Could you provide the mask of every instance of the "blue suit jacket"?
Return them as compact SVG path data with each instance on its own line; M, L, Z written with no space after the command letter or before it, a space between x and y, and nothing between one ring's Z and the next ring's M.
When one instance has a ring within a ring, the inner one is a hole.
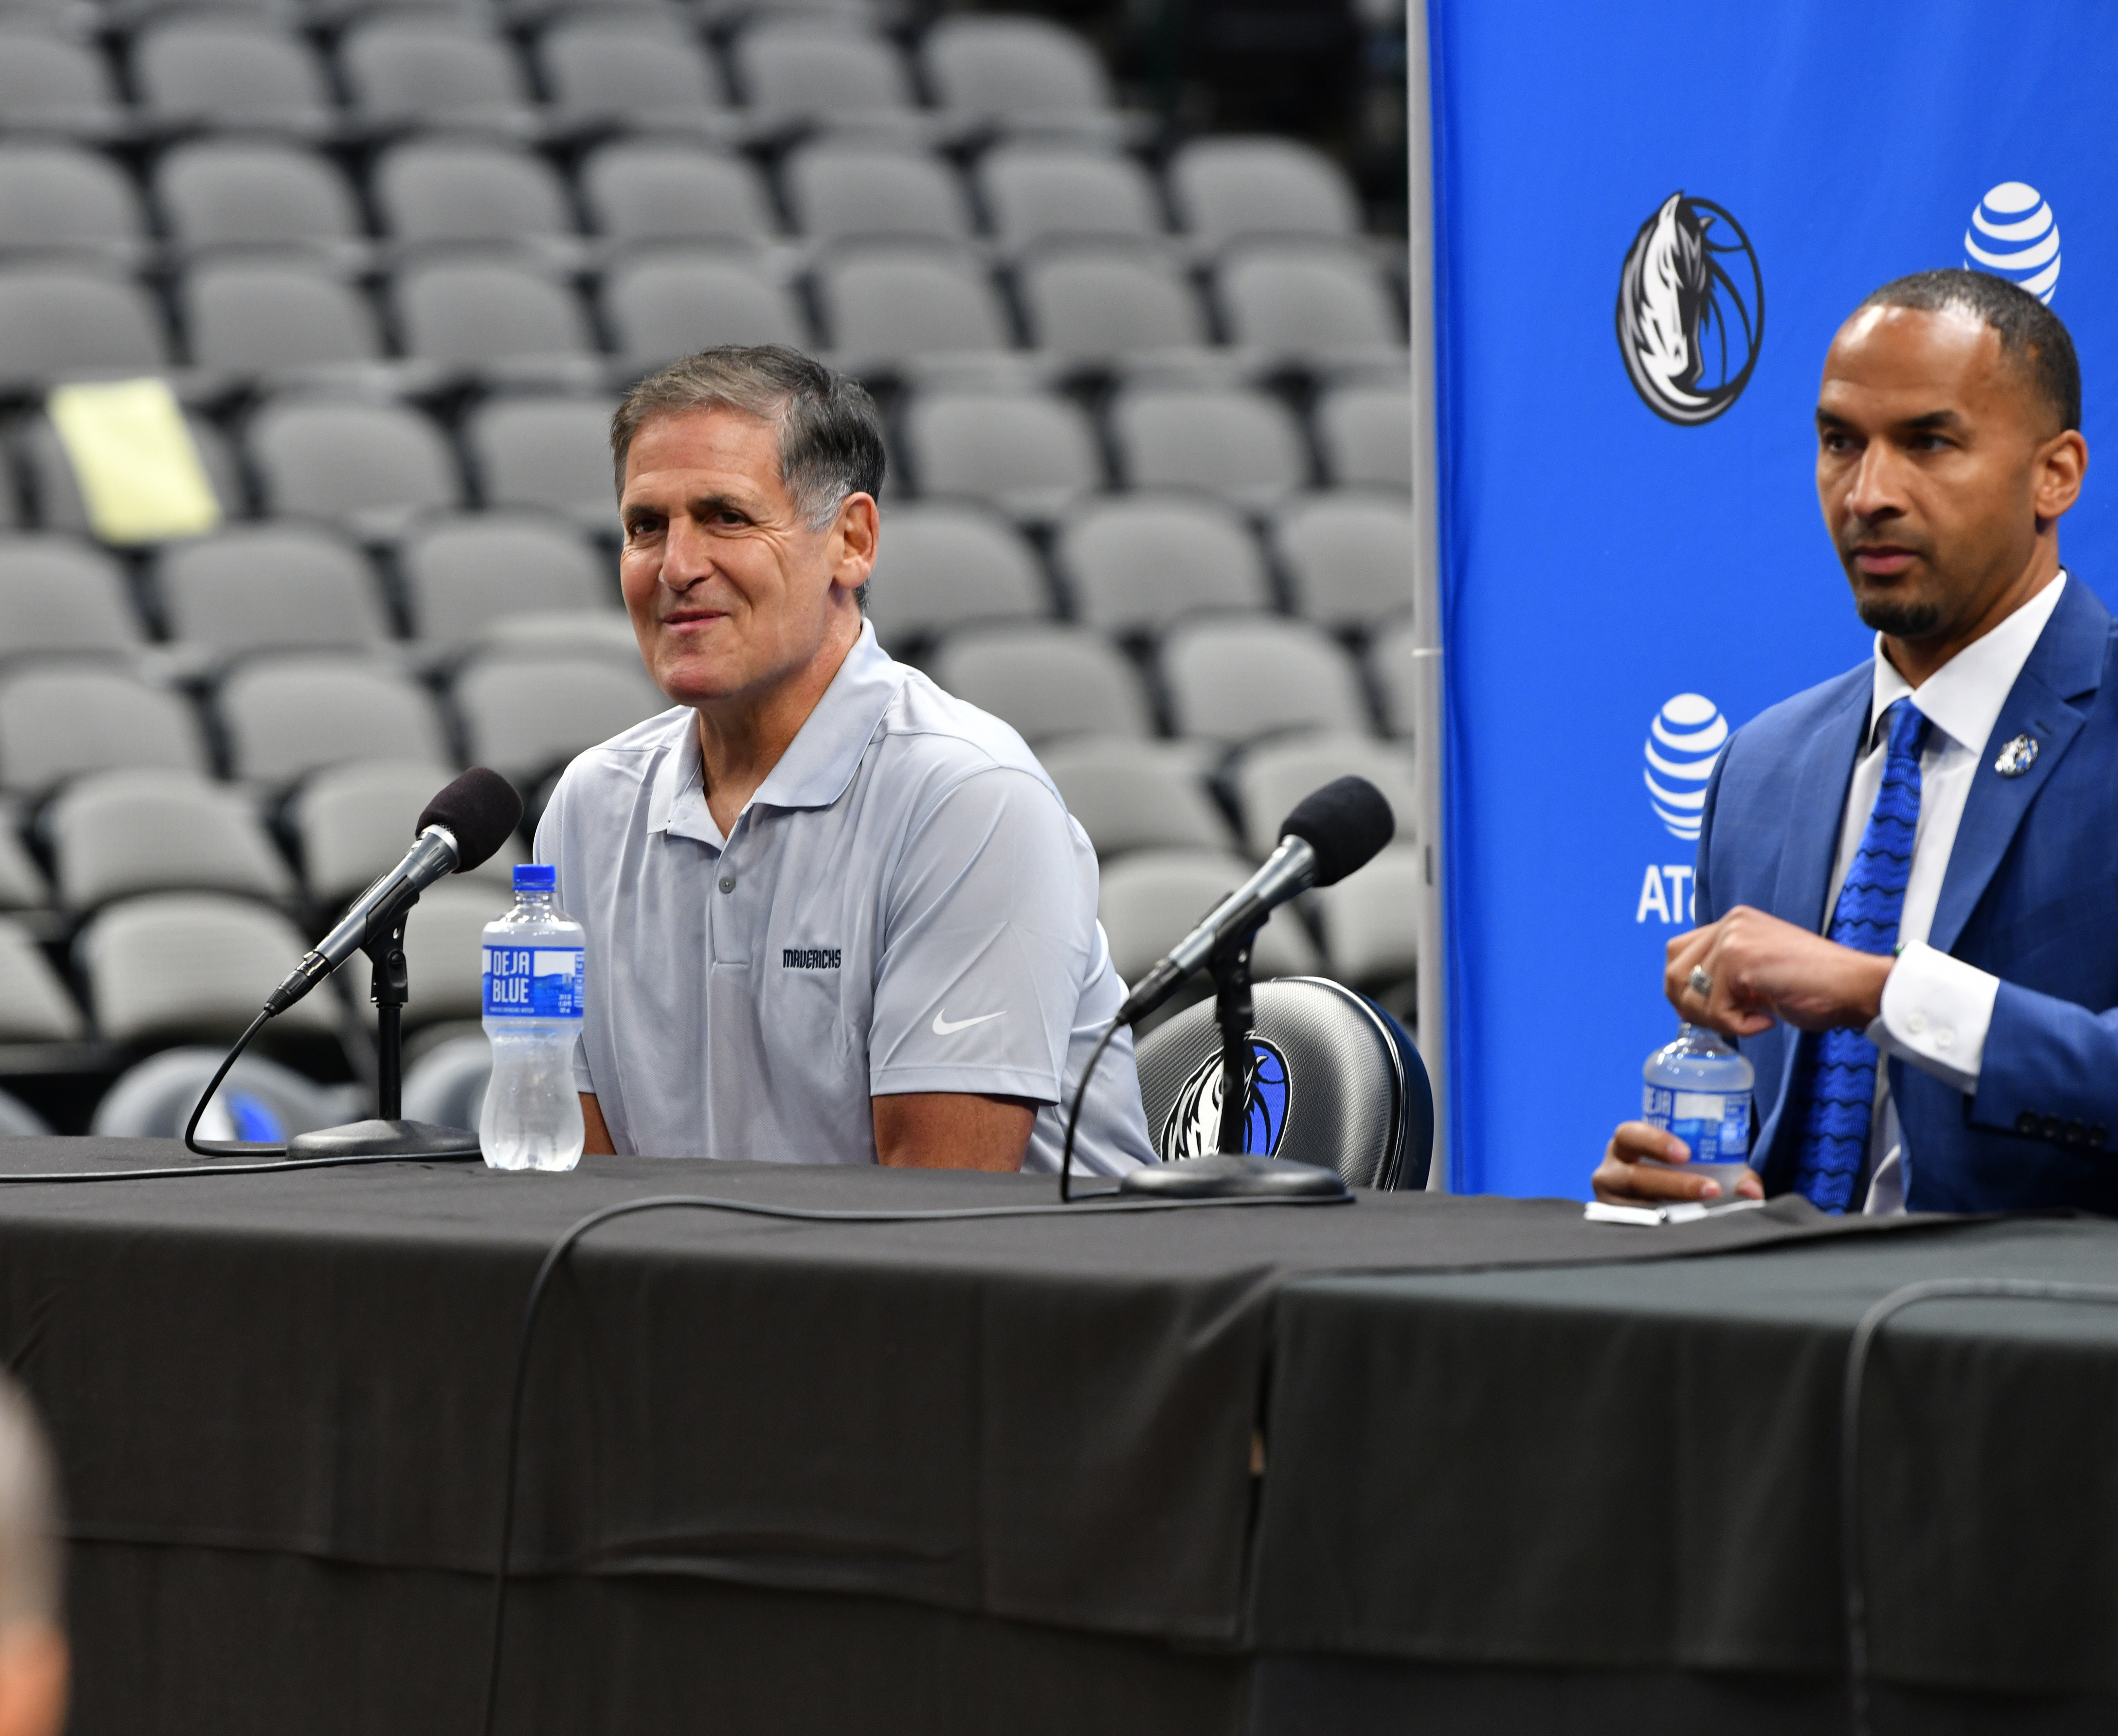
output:
M2071 578L2000 714L1968 795L1928 943L2001 979L1976 1093L1969 1097L1901 1060L1888 1062L1891 1088L1906 1143L1912 1208L1960 1212L2069 1205L2118 1215L2118 638L2110 612L2078 578ZM1872 664L1866 664L1773 708L1734 734L1708 787L1696 871L1696 918L1706 923L1741 903L1821 933L1844 802L1872 700ZM1770 1193L1787 1187L1801 1130L1787 1091L1799 1032L1778 1025L1741 1046L1757 1069L1758 1136L1753 1155ZM2013 778L1994 770L1999 746L2020 734L2038 743L2035 763Z

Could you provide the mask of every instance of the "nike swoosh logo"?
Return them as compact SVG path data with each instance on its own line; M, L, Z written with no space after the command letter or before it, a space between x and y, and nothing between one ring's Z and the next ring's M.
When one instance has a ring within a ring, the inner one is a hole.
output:
M976 1025L1005 1016L1005 1010L952 1022L946 1019L943 1010L938 1010L932 1023L932 1029L936 1035L946 1037Z

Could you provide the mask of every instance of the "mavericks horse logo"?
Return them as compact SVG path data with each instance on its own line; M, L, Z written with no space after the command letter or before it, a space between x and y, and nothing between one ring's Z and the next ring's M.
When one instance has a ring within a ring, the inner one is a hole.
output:
M1218 1050L1196 1069L1179 1092L1162 1133L1160 1155L1163 1161L1177 1161L1219 1152L1222 1100L1222 1060ZM1291 1090L1285 1056L1271 1043L1254 1037L1246 1094L1246 1114L1243 1150L1251 1155L1275 1156L1285 1130Z
M1747 237L1732 215L1712 201L1688 196L1680 189L1642 224L1625 257L1616 307L1616 338L1632 384L1651 410L1671 422L1693 427L1713 420L1736 402L1750 379L1762 344L1764 311L1762 279Z

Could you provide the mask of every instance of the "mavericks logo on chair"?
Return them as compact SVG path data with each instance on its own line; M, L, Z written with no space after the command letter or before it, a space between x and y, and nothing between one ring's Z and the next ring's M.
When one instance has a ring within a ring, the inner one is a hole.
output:
M1218 1050L1196 1069L1179 1092L1159 1138L1162 1161L1172 1162L1212 1155L1219 1152L1223 1092L1221 1058ZM1275 1157L1285 1131L1290 1097L1290 1078L1285 1057L1273 1044L1255 1037L1246 1088L1246 1117L1243 1151L1252 1155Z

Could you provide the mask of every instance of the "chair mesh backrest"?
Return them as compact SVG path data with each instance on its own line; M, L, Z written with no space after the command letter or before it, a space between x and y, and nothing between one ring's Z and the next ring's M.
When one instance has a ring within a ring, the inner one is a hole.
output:
M266 21L236 17L178 16L148 25L136 37L132 58L133 76L145 112L161 120L307 131L321 128L329 119L331 104L327 76L312 50L283 28Z
M1038 144L1002 145L985 154L977 170L980 193L997 233L1008 243L1019 244L1050 238L1091 235L1145 238L1158 235L1164 227L1160 206L1145 170L1133 159L1117 153Z
M416 632L424 641L447 644L470 642L510 614L615 608L615 590L605 561L580 533L556 519L526 513L494 512L457 516L423 526L405 541L400 558Z
M1330 390L1321 395L1314 414L1318 437L1330 480L1342 487L1367 485L1410 490L1412 407L1409 390L1394 386L1357 385Z
M71 459L49 418L40 413L31 418L24 433L23 450L28 463L39 521L48 529L79 535L89 534L88 515ZM224 516L239 516L244 512L244 495L238 465L224 435L201 413L187 412L185 422L209 483Z
M1207 792L1199 760L1187 750L1152 747L1135 741L1086 737L1056 743L1040 752L1039 759L1099 854L1103 859L1136 849L1176 847L1228 851L1235 842L1230 826Z
M383 353L375 313L358 292L340 277L294 260L238 258L197 265L184 276L182 294L191 359L200 366L241 372L371 362Z
M354 242L361 227L351 188L342 174L320 155L298 148L262 142L210 141L174 147L160 160L154 175L156 199L173 236L186 246L343 246Z
M1281 565L1292 583L1297 613L1330 628L1362 627L1411 607L1415 530L1408 507L1389 496L1325 494L1297 501L1280 512L1272 529L1272 540Z
M54 652L113 653L128 651L142 642L142 630L117 562L101 551L57 534L0 536L0 658Z
M1260 616L1246 619L1194 620L1171 630L1159 658L1177 732L1193 738L1232 744L1296 728L1363 733L1371 727L1356 668L1349 654L1330 636L1305 623Z
M357 109L373 120L423 122L457 126L501 123L526 114L527 90L520 67L508 46L477 25L458 19L385 14L351 26L339 48L340 63Z
M77 944L99 1032L107 1040L123 1042L178 1036L226 1038L241 1032L257 1010L261 984L268 989L298 963L308 944L288 918L266 906L219 893L181 893L149 895L110 906L83 930ZM332 1028L328 996L317 995L296 1004L275 1021L298 1030L326 1034Z
M1204 610L1252 611L1267 607L1269 596L1264 560L1254 537L1234 512L1208 501L1135 496L1103 502L1072 517L1061 530L1057 556L1084 621L1118 634L1156 631L1188 612Z
M914 502L893 506L887 513L866 607L881 642L894 651L967 622L1037 617L1048 613L1048 603L1034 552L1024 537L1003 520L978 509L948 503Z
M1295 233L1344 237L1359 232L1359 205L1343 171L1313 148L1284 138L1226 138L1200 139L1178 150L1168 171L1171 197L1179 219L1187 230L1213 243L1252 234Z
M1251 250L1224 262L1218 278L1218 292L1231 338L1235 343L1267 351L1315 354L1402 349L1406 340L1403 318L1374 265L1357 256L1274 247Z
M270 405L252 422L247 442L252 464L260 476L266 510L280 514L338 518L377 511L400 511L455 506L461 498L453 458L434 423L412 410L397 405L296 399Z
M72 664L30 669L0 679L0 789L35 794L78 773L124 765L204 771L209 769L204 738L192 705L179 693L149 685L116 670Z
M500 260L452 259L407 265L395 280L395 296L407 354L448 365L473 367L512 357L586 354L593 347L585 315L573 291L549 275Z
M1404 750L1365 735L1325 733L1261 742L1246 750L1237 760L1232 778L1241 811L1246 845L1261 856L1278 844L1282 821L1306 796L1341 776L1359 776L1375 785L1389 802L1396 821L1395 841L1405 844L1417 840L1417 812L1413 764Z
M640 667L605 659L508 654L478 659L459 673L451 692L472 759L519 779L530 779L668 708L669 703Z
M910 83L899 53L887 40L872 31L820 20L761 21L738 35L733 45L732 64L740 86L752 108L770 115L843 118L861 113L901 110L911 104Z
M614 524L617 513L608 431L616 402L599 398L503 397L488 400L466 418L465 436L482 500L488 506L537 506Z
M1211 908L1251 875L1253 865L1234 853L1195 849L1147 849L1128 854L1103 868L1099 878L1099 917L1109 944L1114 969L1126 981L1135 981ZM1253 973L1258 979L1315 972L1322 963L1316 948L1293 912L1283 911L1258 931L1253 951Z
M1060 118L1108 109L1112 99L1101 61L1081 37L1048 21L1031 17L957 16L944 17L927 34L921 55L930 88L942 107L1005 123L1013 120Z
M779 344L803 348L808 341L804 325L788 292L740 260L700 256L640 259L614 266L606 275L603 291L605 312L620 353L640 367L664 362L714 345Z
M312 898L335 905L357 893L398 861L416 831L416 821L446 776L424 764L368 760L328 769L307 781L289 805L288 816L299 843L304 884ZM518 839L512 837L484 864L469 871L468 877L508 882L512 865L526 858Z
M88 134L107 128L116 117L117 108L109 69L93 48L64 39L33 24L0 25L0 127L21 131L45 131Z
M991 283L968 263L946 254L927 250L877 248L827 262L818 272L819 288L831 340L837 349L862 358L892 358L931 353L1000 351L1009 345L1006 322Z
M373 573L364 555L343 539L313 526L298 524L266 523L229 526L213 534L164 548L155 565L156 585L173 639L226 652L302 647L361 648L379 644L388 634Z
M695 35L673 16L584 16L575 13L546 29L539 45L539 60L557 114L572 123L603 122L635 128L703 123L725 107L719 78Z
M1135 487L1191 487L1220 492L1237 498L1269 497L1291 492L1307 482L1309 464L1298 425L1283 403L1262 392L1234 390L1143 387L1122 392L1112 407L1111 424L1121 472Z
M285 784L322 767L361 760L393 759L446 766L451 763L440 713L429 692L408 677L386 667L353 659L319 657L287 657L247 662L223 681L216 704L229 746L233 776L271 786Z
M293 877L262 826L254 805L230 787L192 775L126 769L98 773L72 783L53 803L49 818L58 889L62 904L77 912L139 893L183 889L215 890L267 898L287 898L295 890Z
M1066 357L1117 358L1152 349L1200 345L1207 335L1196 293L1171 262L1164 259L1109 250L1083 248L1028 261L1015 275L1033 344Z
M933 391L918 395L905 412L904 431L910 469L923 494L960 495L1015 502L1053 504L1102 483L1103 469L1093 432L1082 409L1062 396L1031 392Z
M62 1042L77 1041L86 1034L86 1020L30 931L16 921L0 920L0 1042Z
M968 237L971 224L964 189L954 170L936 156L912 151L878 149L872 142L827 140L792 152L781 172L797 231L817 241L899 237L948 241Z
M127 279L57 266L27 266L0 272L0 378L26 380L126 369L157 370L166 367L169 358L159 319L140 288Z
M933 678L946 691L1002 719L1032 742L1071 734L1101 734L1139 738L1152 734L1151 714L1140 676L1124 656L1100 635L1077 627L1054 624L970 630L950 635L930 663Z
M685 144L644 141L616 142L596 151L586 160L580 174L583 197L592 225L598 233L620 242L708 242L754 243L764 241L773 230L770 198L757 169L745 159Z
M146 230L141 201L131 182L109 159L75 146L54 143L0 142L0 247L17 253L55 249L120 252L137 247Z
M575 227L566 195L553 168L539 158L498 145L460 141L436 141L403 145L385 154L374 174L375 200L386 233L405 242L462 243L570 235Z
M1389 732L1397 738L1408 740L1413 736L1417 720L1416 658L1417 633L1414 622L1408 618L1378 635L1370 649L1367 663L1371 676L1380 699L1383 714Z

